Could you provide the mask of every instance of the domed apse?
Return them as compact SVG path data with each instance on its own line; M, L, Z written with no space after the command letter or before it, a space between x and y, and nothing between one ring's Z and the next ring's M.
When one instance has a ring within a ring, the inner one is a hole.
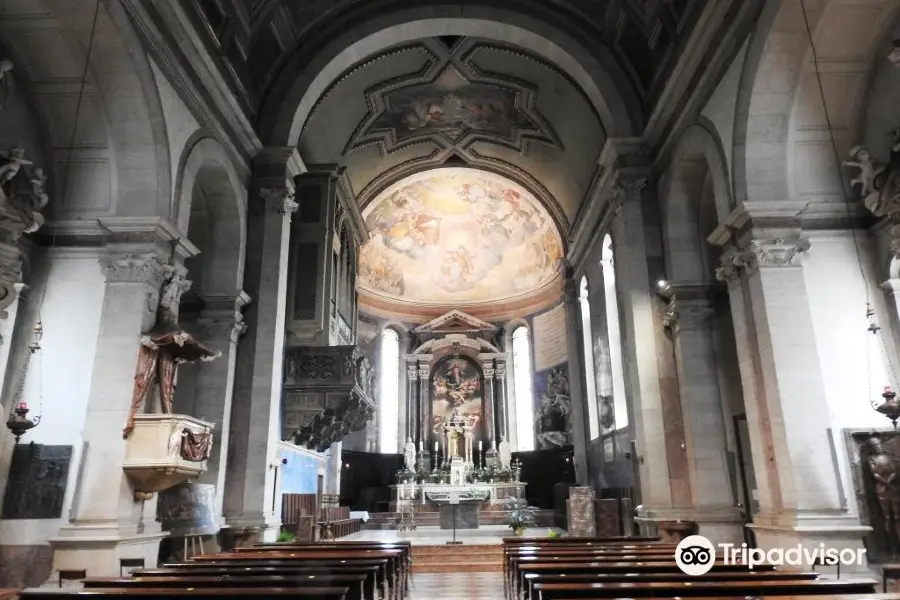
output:
M484 319L532 311L547 302L558 300L561 289L560 259L563 255L563 246L555 223L543 205L527 190L508 179L485 171L468 168L439 168L408 177L388 188L362 211L371 239L361 248L359 261L360 303L368 312L385 313L421 321L452 309L463 309Z

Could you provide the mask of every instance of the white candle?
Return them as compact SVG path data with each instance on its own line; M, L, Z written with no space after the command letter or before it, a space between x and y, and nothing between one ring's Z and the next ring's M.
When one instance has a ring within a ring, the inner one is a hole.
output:
M434 444L434 452L437 453L439 448L439 443L436 441Z
M479 440L478 448L480 453L482 450L482 442L483 441Z
M419 448L419 452L422 453L424 449L424 442L420 441Z

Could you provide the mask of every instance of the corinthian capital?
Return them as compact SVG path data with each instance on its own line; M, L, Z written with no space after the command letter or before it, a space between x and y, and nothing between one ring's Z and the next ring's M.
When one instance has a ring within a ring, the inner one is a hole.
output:
M101 267L108 283L143 283L155 288L159 288L166 273L166 267L155 253L129 253L127 254L109 254L100 258Z
M808 250L810 246L809 240L803 237L796 236L791 238L783 237L775 238L768 240L753 240L748 247L755 257L756 262L759 267L791 267L800 265L802 254Z
M267 206L279 212L289 220L294 212L298 209L299 205L294 198L294 191L286 187L282 188L261 188L258 193Z
M716 268L715 273L717 280L726 284L730 287L738 284L741 276L745 269L751 266L755 259L752 253L745 251L740 251L733 247L729 247L725 249L720 257L720 266Z

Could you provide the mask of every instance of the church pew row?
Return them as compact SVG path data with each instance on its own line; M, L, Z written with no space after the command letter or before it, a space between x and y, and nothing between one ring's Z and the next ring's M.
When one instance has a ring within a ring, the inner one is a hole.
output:
M370 549L332 550L328 549L320 550L305 548L301 550L258 553L221 553L213 555L200 555L193 557L190 562L181 564L228 565L240 565L248 567L265 566L274 566L327 561L358 561L368 559L383 559L387 560L386 585L390 597L398 597L402 593L405 569L403 549L390 549L374 548Z
M290 588L197 588L193 589L147 588L60 589L52 588L35 588L22 591L19 599L32 600L97 600L105 598L114 598L118 600L155 598L169 600L189 600L199 598L227 598L231 600L287 600L293 598L316 600L348 600L348 589L344 587L328 587Z
M250 547L235 548L234 552L247 553L253 553L279 551L301 551L306 550L329 551L355 549L361 550L370 549L401 549L403 591L408 591L412 562L411 545L410 541L334 541L332 542L295 542L257 543Z
M367 597L374 596L389 599L400 599L404 594L390 585L389 565L386 559L317 561L271 565L263 564L228 564L224 563L211 566L195 563L187 563L167 564L158 569L145 569L132 572L133 576L143 578L157 578L180 579L188 577L209 577L228 578L238 585L243 578L264 576L279 577L293 577L353 573L366 574L365 592Z
M195 578L210 578L225 581L230 581L233 586L242 587L245 579L268 577L276 581L280 578L327 577L349 574L364 576L363 591L366 600L377 600L382 596L379 591L383 592L383 598L391 598L390 591L385 585L385 562L367 561L348 564L317 563L313 565L301 565L281 567L248 567L242 566L193 569L180 569L177 564L158 569L146 569L132 573L133 577L145 581L189 581Z
M649 543L658 543L661 541L659 537L637 536L581 537L558 537L554 538L542 537L526 537L507 537L502 539L502 543L506 547L525 545L543 544L562 545L573 544L580 545L589 544L610 545L620 543L628 544Z
M875 593L875 584L871 582L861 582L830 580L802 580L739 581L646 582L626 583L543 583L534 585L534 600L563 600L617 598L654 598L728 596L755 597L762 596L793 596L859 594Z
M88 590L118 588L128 589L145 588L171 589L244 588L310 588L333 587L347 589L347 600L377 600L377 592L369 588L368 594L366 586L367 575L362 573L348 573L338 574L331 573L327 574L281 576L264 575L237 578L227 577L200 577L186 576L178 578L165 577L117 578L89 578L84 581L84 588Z

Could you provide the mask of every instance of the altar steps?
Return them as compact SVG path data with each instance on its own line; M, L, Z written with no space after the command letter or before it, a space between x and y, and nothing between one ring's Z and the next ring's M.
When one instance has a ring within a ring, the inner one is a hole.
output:
M471 573L502 572L503 547L499 544L467 544L461 545L413 545L411 549L412 555L412 573Z

